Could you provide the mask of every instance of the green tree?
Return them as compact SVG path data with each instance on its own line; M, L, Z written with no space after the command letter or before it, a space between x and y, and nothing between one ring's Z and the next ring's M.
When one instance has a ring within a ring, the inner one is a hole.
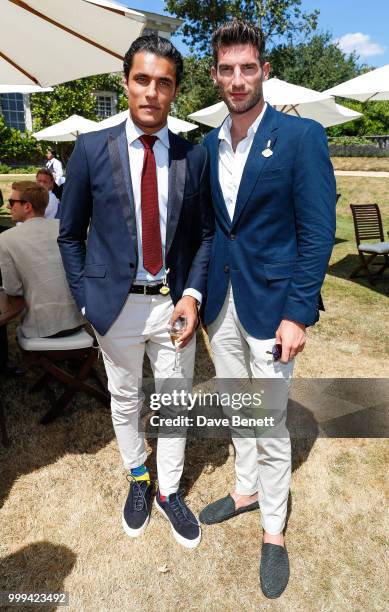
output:
M176 16L185 20L181 30L184 42L189 45L194 52L201 54L211 52L211 40L210 33L227 20L238 18L256 22L263 30L268 40L283 37L290 41L297 36L308 36L316 28L319 11L315 10L311 13L304 12L301 8L302 0L165 0L165 6L168 11Z
M117 93L118 97L118 111L123 110L127 107L127 100L123 90L121 74L107 74L80 79L55 86L52 92L45 93L33 94L31 98L31 105L34 131L37 131L65 119L73 114L78 114L86 118L93 120L97 120L96 111L96 99L93 94L94 90L112 91Z
M358 63L358 58L355 53L346 56L338 46L332 42L332 35L328 32L315 35L306 43L279 45L270 50L268 57L271 65L271 77L276 76L291 83L310 88L319 91L323 91L337 84L352 78L360 74L363 68Z

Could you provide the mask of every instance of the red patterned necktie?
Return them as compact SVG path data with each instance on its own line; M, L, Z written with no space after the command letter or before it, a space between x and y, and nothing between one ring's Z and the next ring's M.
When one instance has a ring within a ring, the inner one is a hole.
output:
M141 180L141 202L143 263L144 269L154 276L160 271L163 265L161 236L160 231L160 218L158 196L158 191L156 165L153 147L158 138L151 135L142 135L139 139L142 143L144 147L144 156Z

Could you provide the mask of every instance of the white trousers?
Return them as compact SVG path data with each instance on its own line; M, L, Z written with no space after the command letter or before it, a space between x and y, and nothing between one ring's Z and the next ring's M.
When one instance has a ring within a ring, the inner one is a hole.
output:
M249 335L239 321L230 287L224 305L217 318L208 328L209 337L213 353L217 377L221 379L235 379L238 386L244 384L243 379L277 379L276 384L266 383L267 405L276 411L280 425L277 430L283 432L281 437L265 437L268 433L258 438L253 437L236 436L232 430L232 436L235 449L236 492L242 495L252 495L257 492L261 511L263 529L271 534L281 533L285 525L291 476L291 448L289 435L285 427L288 394L294 365L293 361L286 364L274 362L272 356L265 352L271 350L275 343L275 338L260 340Z
M173 304L169 295L146 296L130 293L119 316L105 335L96 334L102 353L108 380L108 386L111 396L111 409L113 425L123 462L126 469L134 468L144 463L147 457L144 434L139 431L139 413L142 407L143 397L141 390L142 371L145 349L147 353L156 381L156 394L163 379L173 376L175 350L167 330L167 326L173 311ZM158 439L157 456L158 484L162 495L168 495L178 490L184 464L185 438L162 438ZM186 378L192 379L193 375L196 341L194 336L188 345L180 351L180 365Z

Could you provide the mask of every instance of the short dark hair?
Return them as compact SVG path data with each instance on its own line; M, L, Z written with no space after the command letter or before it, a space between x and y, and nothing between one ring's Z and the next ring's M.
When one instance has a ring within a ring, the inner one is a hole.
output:
M46 168L41 168L37 171L36 176L37 178L39 174L42 174L50 177L54 183L54 176L51 170Z
M20 193L20 198L25 201L31 203L33 209L36 214L40 216L44 215L49 199L49 194L46 188L32 181L17 181L12 184L12 189Z
M181 54L172 43L168 40L155 34L140 36L134 41L125 55L123 62L123 69L126 82L133 63L133 58L136 53L144 52L148 52L170 60L175 64L176 70L176 86L180 85L183 75L183 60Z
M257 49L259 58L261 65L265 61L264 57L265 51L265 36L261 29L253 24L240 20L235 19L222 25L213 33L212 42L214 66L217 66L219 49L223 46L230 46L236 44L249 44L253 46Z

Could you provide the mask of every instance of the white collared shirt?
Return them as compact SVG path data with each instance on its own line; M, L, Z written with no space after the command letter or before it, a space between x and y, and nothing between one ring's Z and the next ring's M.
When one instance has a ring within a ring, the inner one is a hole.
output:
M254 138L267 107L266 101L261 112L253 123L249 128L246 137L239 142L234 153L230 133L232 122L230 115L224 121L219 131L219 161L218 165L219 181L228 213L232 221L234 214L237 196L244 169Z
M160 231L162 247L163 263L162 269L154 276L146 270L143 265L142 232L141 195L141 179L144 156L144 148L139 138L145 133L128 117L126 124L126 132L130 164L130 168L135 209L137 231L138 253L138 266L135 279L136 283L144 284L157 282L161 282L166 272L165 265L166 235L169 174L169 152L170 144L167 124L154 134L158 139L155 143L153 149L156 163L160 225ZM192 295L200 304L203 296L197 290L188 288L182 295Z
M141 191L141 180L144 156L144 149L143 145L139 139L144 133L141 129L137 127L129 117L126 123L126 133L127 137L131 176L136 218L138 249L138 267L135 279L136 283L151 283L157 281L161 281L165 273L165 255L166 235L168 192L169 151L170 146L167 125L154 134L158 139L155 143L153 148L156 164L160 221L160 230L162 247L163 263L163 267L155 276L144 269L143 262L142 234Z
M44 218L48 219L52 219L56 218L57 212L58 212L59 200L51 190L49 192L49 201L44 214Z

